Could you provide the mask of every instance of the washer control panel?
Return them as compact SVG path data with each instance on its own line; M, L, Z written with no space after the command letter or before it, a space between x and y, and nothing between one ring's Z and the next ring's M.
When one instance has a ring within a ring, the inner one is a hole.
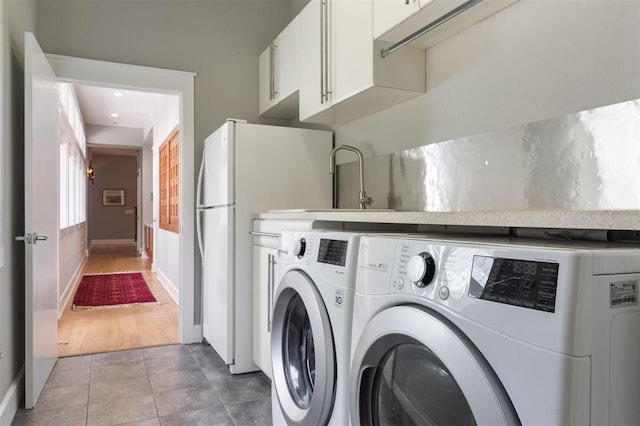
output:
M317 258L317 262L322 263L341 266L345 266L346 262L348 247L348 241L326 238L320 238L320 240Z
M559 268L558 263L513 259L498 257L480 256L476 255L473 259L468 295L472 297L501 303L549 312L555 312L555 307Z
M436 271L435 262L432 256L427 252L421 252L421 253L410 258L407 264L407 277L419 288L425 287L432 282L434 276Z
M292 253L295 257L299 258L303 257L306 251L306 239L304 238L296 238L292 244Z

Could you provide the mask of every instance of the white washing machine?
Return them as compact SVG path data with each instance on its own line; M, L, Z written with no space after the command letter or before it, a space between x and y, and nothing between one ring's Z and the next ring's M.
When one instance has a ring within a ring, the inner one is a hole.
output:
M349 425L348 395L352 312L359 243L359 235L345 232L315 231L286 231L281 233L277 272L279 278L274 297L271 337L272 359L272 408L274 425Z
M640 310L638 306L638 285L640 281L640 248L601 244L476 240L450 239L442 236L362 237L354 303L350 395L352 424L417 424L640 425Z

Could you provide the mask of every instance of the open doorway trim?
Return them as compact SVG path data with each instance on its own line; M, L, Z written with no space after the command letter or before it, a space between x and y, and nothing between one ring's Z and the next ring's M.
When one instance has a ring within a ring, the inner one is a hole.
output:
M202 328L199 319L194 318L196 310L194 269L195 249L195 221L194 176L192 172L195 168L194 93L194 81L196 73L131 65L57 55L47 54L47 58L57 75L59 80L77 83L120 87L133 90L145 90L159 93L176 94L180 96L180 114L181 132L180 157L184 162L180 170L181 191L179 208L181 213L180 236L180 280L179 317L180 343L200 342L202 338Z

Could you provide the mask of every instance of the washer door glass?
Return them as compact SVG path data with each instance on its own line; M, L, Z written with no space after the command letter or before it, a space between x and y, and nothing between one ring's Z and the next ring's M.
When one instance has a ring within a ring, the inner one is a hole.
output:
M293 400L300 408L305 409L309 407L315 382L315 355L313 334L307 311L302 300L299 295L295 295L290 301L284 325L285 347L284 362L287 385Z
M331 326L325 303L313 280L304 271L292 270L285 274L278 285L278 289L274 299L273 316L271 336L273 384L283 416L288 424L326 424L330 417L334 402L334 391L336 384L336 368L335 350Z
M389 351L382 361L373 378L372 396L374 405L372 408L373 424L431 425L476 425L475 420L468 403L460 388L448 369L434 353L424 346L416 344L401 344Z

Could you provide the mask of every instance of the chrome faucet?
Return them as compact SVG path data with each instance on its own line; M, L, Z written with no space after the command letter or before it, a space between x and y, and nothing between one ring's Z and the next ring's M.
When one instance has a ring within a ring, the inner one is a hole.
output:
M334 147L330 154L330 174L335 174L335 155L337 151L342 150L347 150L353 152L358 156L359 166L360 188L359 199L359 203L360 209L365 209L373 203L373 199L366 194L364 187L364 181L363 162L362 153L357 148L350 146L345 145L341 145Z

